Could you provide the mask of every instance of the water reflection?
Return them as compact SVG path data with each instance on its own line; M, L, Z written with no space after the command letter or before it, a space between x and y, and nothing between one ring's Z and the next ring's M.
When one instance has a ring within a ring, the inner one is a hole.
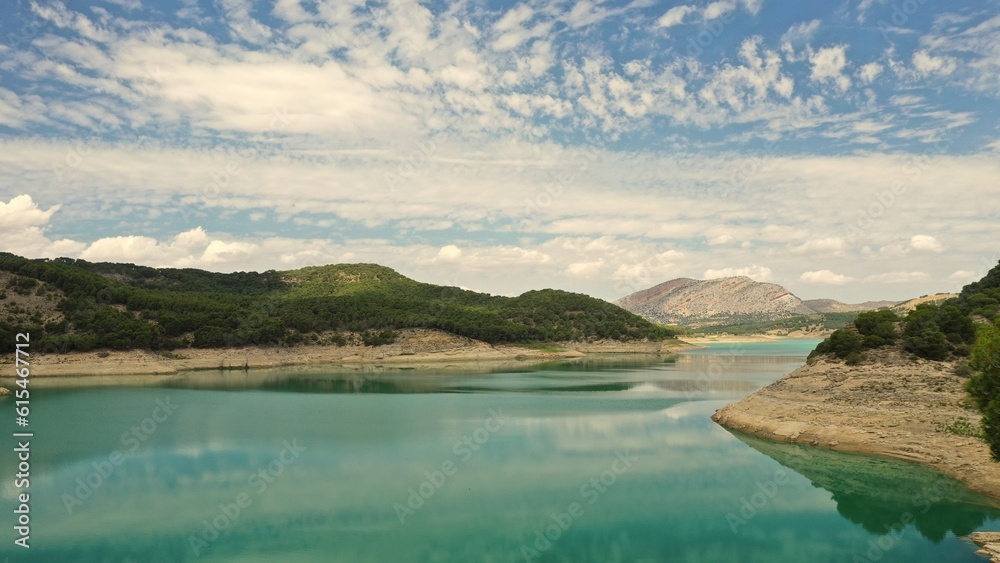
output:
M984 525L988 520L1000 517L1000 509L985 504L988 499L973 492L956 479L927 467L905 461L848 454L812 447L766 440L738 432L730 431L739 440L806 478L815 486L830 492L840 514L873 534L883 535L894 533L911 522L923 537L936 543L944 539L949 531L959 537L965 536Z

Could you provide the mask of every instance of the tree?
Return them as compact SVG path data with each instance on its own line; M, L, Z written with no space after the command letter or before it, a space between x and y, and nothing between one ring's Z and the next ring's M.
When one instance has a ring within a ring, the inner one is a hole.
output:
M1000 461L1000 321L992 325L986 325L980 328L969 361L969 367L977 372L966 384L967 389L983 415L983 429L994 460Z

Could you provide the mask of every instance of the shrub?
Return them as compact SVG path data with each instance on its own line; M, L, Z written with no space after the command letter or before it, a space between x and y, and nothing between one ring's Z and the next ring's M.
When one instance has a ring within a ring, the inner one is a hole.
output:
M983 414L983 429L986 439L990 446L992 456L996 460L1000 460L1000 323L984 326L979 329L977 339L970 356L969 367L978 372L966 382L966 388L974 402Z
M379 346L394 343L398 336L398 332L390 330L384 330L379 332L371 331L366 331L361 335L362 341L365 346Z
M852 366L859 365L863 360L863 355L859 352L854 351L849 353L846 357L845 360L846 365Z
M855 331L848 329L840 329L831 334L831 336L818 345L815 352L821 354L832 354L839 358L843 359L853 352L860 352L863 348L863 341L861 336Z
M866 347L872 348L894 343L897 338L895 324L901 320L895 313L889 310L874 311L860 313L854 322L857 332L866 338Z

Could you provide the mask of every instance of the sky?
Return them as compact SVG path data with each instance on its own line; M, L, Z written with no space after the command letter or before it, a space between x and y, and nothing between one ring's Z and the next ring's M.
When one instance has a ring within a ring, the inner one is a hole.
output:
M0 27L0 250L30 257L65 257L230 272L353 262L382 263L418 280L508 295L551 286L611 300L678 276L702 279L736 275L781 284L802 298L893 299L957 290L1000 261L1000 2L729 0L705 2L626 1L206 0L10 0Z

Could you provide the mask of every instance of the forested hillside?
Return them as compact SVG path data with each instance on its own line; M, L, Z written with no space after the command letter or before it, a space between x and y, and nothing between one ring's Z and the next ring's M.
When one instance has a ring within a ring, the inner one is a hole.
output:
M306 342L345 343L352 337L372 346L392 342L398 329L422 327L439 329L490 343L611 339L622 340L660 340L674 337L676 331L647 321L612 304L584 295L555 290L531 291L517 297L505 297L417 282L385 267L372 264L343 264L293 270L223 274L191 269L162 269L126 264L94 263L71 259L31 260L0 252L0 335L0 348L12 351L16 332L31 331L34 349L56 351L104 349L173 349L187 347L223 347L253 345L292 345Z
M920 304L902 318L888 310L860 314L852 327L836 331L812 352L810 359L824 354L843 358L849 365L864 361L866 351L896 345L912 356L934 361L957 360L958 372L970 376L966 387L983 416L983 430L995 459L1000 460L1000 263L981 280L965 286L958 297L939 303Z

